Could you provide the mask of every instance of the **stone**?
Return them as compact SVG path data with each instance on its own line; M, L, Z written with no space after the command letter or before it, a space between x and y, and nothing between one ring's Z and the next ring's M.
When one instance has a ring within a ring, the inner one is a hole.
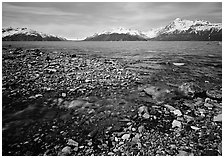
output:
M88 146L92 146L92 142L88 142L87 144Z
M71 147L67 146L63 148L62 151L63 154L67 155L71 153Z
M213 108L213 105L209 103L205 103L204 106L208 108Z
M172 128L178 127L179 128L183 127L182 126L181 122L177 120L173 120L172 124Z
M144 92L148 95L158 103L159 103L159 104L164 102L164 100L166 97L170 92L168 89L162 89L159 87L153 86L151 86L146 88L145 87Z
M130 134L124 134L121 138L124 140L128 140L130 138Z
M167 104L164 105L168 110L173 111L177 109L172 106Z
M66 97L66 93L62 93L62 97Z
M201 129L195 126L191 126L190 125L191 129L192 129L196 131Z
M74 150L76 152L77 152L79 148L78 147L74 147L73 151Z
M36 93L35 98L42 97L44 96L41 94L37 94Z
M150 115L148 113L144 113L142 116L143 118L148 119L150 118Z
M180 110L176 110L172 111L173 114L179 117L180 116L182 116L182 114Z
M181 150L179 150L177 155L175 156L189 156L189 153L185 151Z
M138 108L138 113L141 114L144 112L148 113L148 108L146 106L142 106Z
M69 139L67 144L72 146L76 146L76 148L79 144L79 143L71 139Z
M71 102L70 103L68 106L68 109L71 109L82 106L84 103L84 101L78 100L74 100Z
M220 100L222 99L222 91L220 90L208 90L207 89L206 94L209 98Z
M109 152L108 155L111 156L115 154L113 152Z
M143 125L142 125L138 127L138 132L141 133L143 132L145 128L144 127Z
M63 99L62 98L58 98L58 101L57 105L60 106L63 101Z
M185 118L187 122L193 121L196 120L192 117L188 115L184 115L184 120Z
M185 97L189 98L193 98L197 93L201 93L202 92L201 88L196 85L195 83L191 82L187 83L185 83L183 84L178 87L178 91Z
M222 122L222 114L217 114L219 115L214 116L213 121L216 122Z
M119 141L117 137L114 138L114 139L117 143Z

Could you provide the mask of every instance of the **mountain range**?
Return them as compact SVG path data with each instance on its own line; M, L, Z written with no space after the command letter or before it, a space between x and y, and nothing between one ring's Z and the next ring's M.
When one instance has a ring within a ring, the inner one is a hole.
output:
M203 20L195 20L193 21L189 20L185 20L177 18L171 22L167 25L163 27L155 28L145 32L137 30L132 29L128 29L120 27L109 31L104 31L85 38L84 41L146 41L150 40L161 41L222 41L222 23L213 23ZM31 29L25 28L14 28L11 27L7 28L2 28L2 40L5 41L64 41L68 39L61 37L40 32Z
M185 20L178 18L176 18L176 19L167 25L166 26L154 29L150 29L149 31L145 32L144 32L137 30L133 30L120 27L121 28L114 29L111 31L105 31L100 33L96 33L92 36L86 38L85 41L144 41L149 40L170 41L180 40L187 41L221 41L222 39L222 24L220 23L211 23L207 21L201 20L197 20L193 21L189 20Z
M5 41L63 41L67 39L58 36L47 34L30 29L26 28L14 28L10 27L8 28L3 28L2 31L2 40Z

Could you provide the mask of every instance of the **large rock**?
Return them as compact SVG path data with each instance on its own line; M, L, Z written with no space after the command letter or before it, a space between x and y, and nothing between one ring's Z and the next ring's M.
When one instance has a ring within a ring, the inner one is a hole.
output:
M172 128L178 127L176 128L181 128L182 126L181 122L177 120L173 120L172 124Z
M220 90L207 90L206 93L206 95L210 98L218 100L221 100L222 98L222 91Z
M158 103L162 103L167 99L165 98L169 98L170 93L171 94L169 90L167 89L154 86L150 86L144 89L144 91L145 93Z
M71 147L67 146L63 148L61 152L62 152L62 155L67 155L71 154Z
M70 102L67 108L70 109L74 109L74 108L82 106L85 102L80 100L72 100L74 101Z
M203 92L203 91L199 86L192 82L188 82L190 83L185 83L181 85L178 87L178 91L185 97L190 98L194 98L196 94L199 94Z

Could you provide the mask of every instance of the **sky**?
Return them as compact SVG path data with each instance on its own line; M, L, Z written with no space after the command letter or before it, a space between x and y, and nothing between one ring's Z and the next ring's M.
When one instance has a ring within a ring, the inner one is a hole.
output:
M95 33L100 32L114 28L123 27L125 28L136 29L143 31L147 31L152 28L156 28L164 26L168 24L178 17L183 19L192 20L200 19L201 20L206 20L210 22L221 23L222 21L222 6L221 2L147 2L2 2L2 27L26 27L35 30L64 37L68 39L82 39Z

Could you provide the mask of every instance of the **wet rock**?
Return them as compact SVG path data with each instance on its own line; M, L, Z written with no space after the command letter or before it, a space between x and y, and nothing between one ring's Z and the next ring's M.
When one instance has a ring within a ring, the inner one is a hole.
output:
M194 156L194 154L193 153L189 153L185 151L181 150L179 150L177 155L175 156Z
M150 118L150 115L148 113L144 113L142 116L143 118L148 119Z
M222 122L222 114L218 114L217 116L214 116L213 121L216 122Z
M72 100L74 101L70 102L67 108L69 109L73 109L81 106L86 102L79 100Z
M206 94L209 98L220 100L222 99L222 91L220 90L208 90L207 89Z
M178 127L176 128L181 128L182 126L181 122L177 120L173 120L172 124L172 128Z
M62 149L62 153L63 155L67 155L71 154L71 147L67 146Z
M61 93L62 97L66 97L66 93L62 93L62 95Z
M57 106L61 107L59 106L62 104L63 100L62 98L58 98Z
M151 86L146 88L145 87L144 92L155 100L156 102L161 103L165 100L166 96L171 92L167 89L162 89L159 87Z
M189 98L193 98L196 94L201 93L203 92L201 88L196 85L195 83L191 82L189 83L185 83L181 85L178 87L178 91L185 97Z
M196 131L201 129L195 126L191 126L190 125L191 129L192 129Z
M76 148L75 146L73 150L76 152L78 151L79 147L77 146Z
M67 144L73 146L77 147L79 144L79 143L71 139L69 139Z
M115 154L113 152L109 152L108 154L109 156L113 156Z
M164 105L168 110L173 111L177 109L172 106L167 104Z
M98 132L98 129L96 127L95 129L91 131L88 135L88 137L92 138L96 136Z
M144 132L145 129L143 125L142 125L138 127L138 132L140 133Z
M124 140L128 140L130 138L130 134L124 134L121 138Z
M182 116L182 114L180 110L176 110L172 111L173 114L179 117L180 116Z
M142 106L138 108L138 114L139 116L144 118L147 119L150 117L148 110L148 107L144 106Z
M187 123L195 120L194 118L188 115L184 115L184 119L186 119Z

